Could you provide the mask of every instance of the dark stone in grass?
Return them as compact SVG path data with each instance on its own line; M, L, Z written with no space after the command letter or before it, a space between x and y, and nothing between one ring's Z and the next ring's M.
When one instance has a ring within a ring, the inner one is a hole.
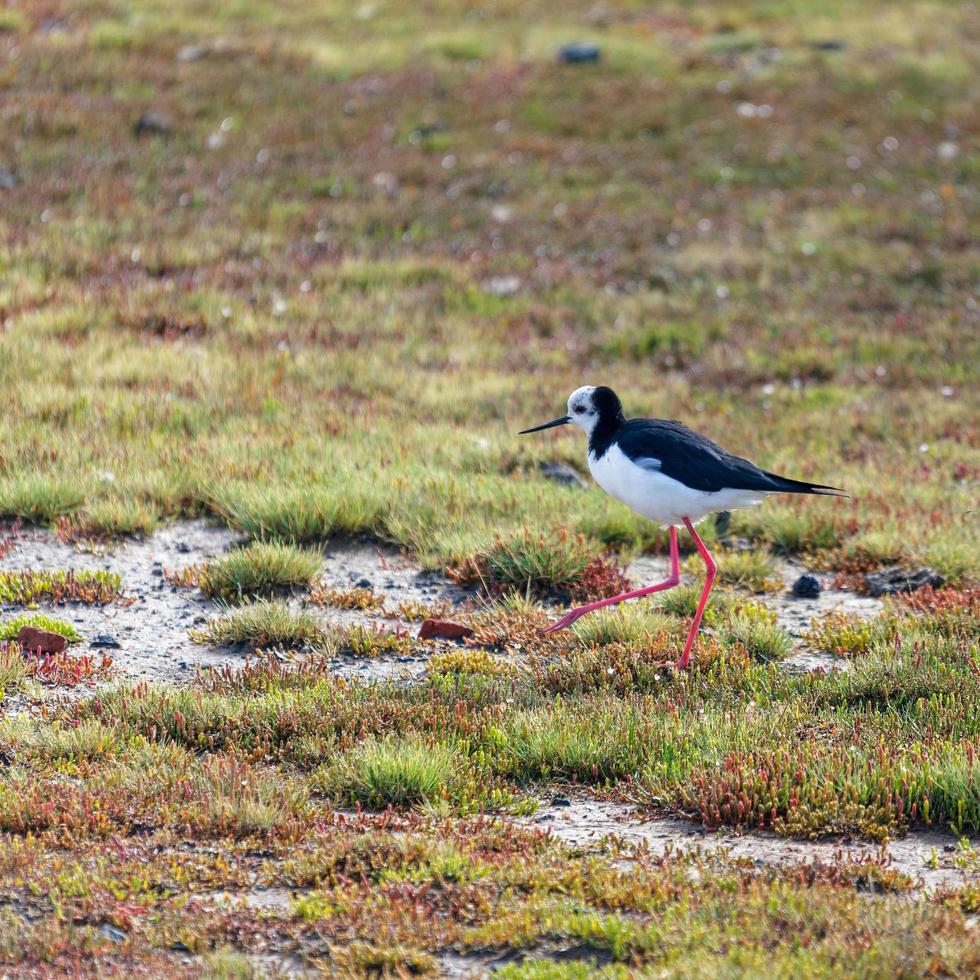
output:
M29 626L23 626L18 633L16 639L21 648L27 651L44 654L55 654L63 652L68 646L67 638L57 633Z
M571 801L566 797L557 794L551 801L551 805L555 807L571 807Z
M141 114L133 126L133 132L136 137L147 135L169 135L172 131L173 125L170 117L163 113L157 112L147 112Z
M114 637L109 634L99 634L91 641L90 645L92 648L109 649L118 649L122 646Z
M587 484L578 472L571 466L562 462L543 462L541 466L541 473L547 479L565 486L580 488L586 488Z
M820 581L815 575L809 574L803 574L797 578L792 587L791 591L793 596L799 598L817 598L820 594L822 589Z
M186 554L193 550L190 545L185 542L180 542L177 546L177 552Z
M942 586L945 580L931 568L923 566L918 568L896 567L884 569L880 571L866 574L864 578L864 589L872 596L890 595L898 593L910 593L928 585L937 588Z
M108 923L102 925L97 932L104 937L115 943L124 943L128 937L128 934L122 930Z
M163 577L164 572L162 567L154 567L151 571L151 575L155 577Z
M559 61L566 64L593 64L598 63L600 56L600 49L598 45L586 42L565 44L559 49L558 56Z
M356 585L360 588L370 589L373 588L373 584L371 580L365 577L357 581Z

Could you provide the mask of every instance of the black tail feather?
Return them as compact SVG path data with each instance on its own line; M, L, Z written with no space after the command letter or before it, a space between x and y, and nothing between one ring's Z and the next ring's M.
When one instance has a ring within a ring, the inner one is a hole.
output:
M775 485L775 491L780 492L836 496L841 497L849 497L848 493L841 489L823 485L806 482L784 477L774 473L766 472L766 476L770 478Z

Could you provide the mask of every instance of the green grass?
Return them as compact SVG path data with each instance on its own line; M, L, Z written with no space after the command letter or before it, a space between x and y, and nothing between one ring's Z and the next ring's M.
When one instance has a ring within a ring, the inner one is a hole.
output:
M319 552L273 542L256 542L244 548L234 550L209 561L200 576L199 584L205 595L228 602L239 602L246 598L270 597L282 592L309 586L319 573L321 557Z
M435 802L453 779L455 766L454 752L448 746L427 744L415 738L400 739L389 738L365 742L346 762L340 772L326 774L320 785L345 800L376 808L390 806L415 806Z
M191 639L197 643L210 646L243 645L256 649L283 647L290 648L308 647L323 650L336 649L337 639L320 622L315 616L304 610L293 610L283 601L257 600L225 611L190 633Z

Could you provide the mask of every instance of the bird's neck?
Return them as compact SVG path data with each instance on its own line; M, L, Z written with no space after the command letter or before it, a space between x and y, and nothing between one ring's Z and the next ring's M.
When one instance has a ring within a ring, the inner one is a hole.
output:
M597 459L602 457L611 445L620 426L626 421L623 413L619 412L614 416L604 417L600 416L590 434L588 448L591 455Z

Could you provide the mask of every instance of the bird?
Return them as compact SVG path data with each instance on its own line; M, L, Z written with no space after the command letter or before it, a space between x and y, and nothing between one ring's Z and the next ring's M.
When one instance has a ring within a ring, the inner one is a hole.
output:
M575 607L543 631L548 634L569 627L588 612L676 587L680 582L678 528L686 528L706 566L705 584L682 652L674 667L686 669L718 567L694 526L711 513L755 506L774 493L806 494L848 497L843 489L779 476L723 449L713 441L676 420L638 418L626 419L619 396L609 387L585 385L575 390L568 399L566 415L519 432L524 435L568 424L581 428L588 438L587 460L590 472L600 487L642 516L669 529L670 575L663 582Z

